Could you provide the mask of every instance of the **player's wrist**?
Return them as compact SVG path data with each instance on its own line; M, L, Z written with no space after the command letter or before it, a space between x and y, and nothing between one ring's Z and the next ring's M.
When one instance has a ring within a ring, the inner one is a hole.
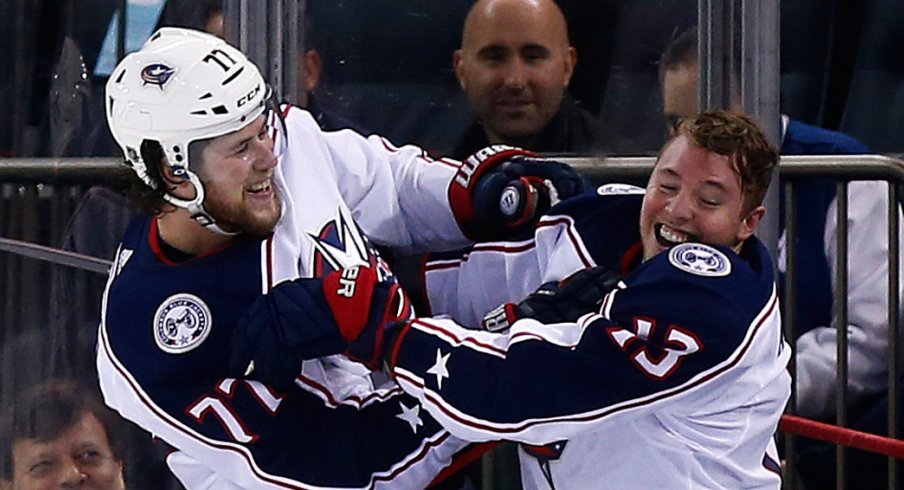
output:
M395 379L394 369L398 362L403 344L405 339L412 327L414 321L399 321L388 327L384 334L383 345L381 350L382 364L383 371L392 378Z

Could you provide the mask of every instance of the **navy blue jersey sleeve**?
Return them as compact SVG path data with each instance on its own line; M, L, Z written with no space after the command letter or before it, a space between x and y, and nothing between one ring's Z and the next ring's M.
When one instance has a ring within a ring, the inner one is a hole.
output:
M600 314L588 314L575 323L544 325L530 319L518 321L507 334L468 331L447 320L417 320L403 333L394 358L393 374L404 389L418 397L427 409L457 436L474 440L505 438L533 444L544 444L589 430L615 416L638 416L679 400L687 401L702 392L711 393L746 371L740 368L753 340L770 338L770 345L759 349L775 358L781 349L779 318L768 255L760 243L753 239L742 257L730 251L697 244L683 244L644 263L607 296Z
M268 261L260 256L269 249L266 239L239 240L222 252L176 265L159 262L154 253L152 223L145 220L129 231L119 251L108 283L98 341L98 372L106 404L238 488L390 488L399 482L422 487L450 462L453 454L464 446L421 410L416 400L391 385L375 389L366 369L338 356L304 363L291 389L280 391L256 381L227 376L228 347L236 321L260 293ZM224 276L234 281L234 288L220 288Z
M644 189L626 184L608 184L577 197L565 200L545 213L547 218L566 217L574 223L574 228L596 265L612 268L617 268L626 251L640 240L639 227L639 216Z

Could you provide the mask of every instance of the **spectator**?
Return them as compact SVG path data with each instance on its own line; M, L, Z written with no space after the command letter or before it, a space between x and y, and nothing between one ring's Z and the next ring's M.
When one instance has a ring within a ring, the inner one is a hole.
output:
M886 354L888 335L887 307L888 281L887 183L880 181L856 181L848 184L848 378L848 418L857 429L878 433L885 430L885 419L873 405L887 390L887 367ZM799 335L796 341L796 393L797 413L807 417L830 420L835 413L837 334L833 303L837 249L835 181L805 181L796 184L797 256L797 303L794 315ZM697 29L693 28L677 36L663 54L660 69L665 117L671 122L696 110L698 87ZM781 153L787 155L865 154L871 152L864 144L845 134L811 126L782 114ZM800 467L808 481L835 474L824 469L834 463L834 446L819 449L803 448ZM885 482L875 482L874 478L884 478L886 472L866 471L853 480L870 487L883 487ZM785 271L785 232L781 231L778 262L780 271ZM782 214L788 211L780 192Z
M475 441L506 439L520 441L522 478L527 488L780 488L781 478L773 433L790 395L790 378L786 369L791 353L782 333L770 256L754 233L766 210L761 204L779 155L750 117L713 111L685 120L663 148L646 190L613 184L562 202L539 221L533 240L475 245L453 257L448 253L429 266L440 278L426 277L430 299L442 301L440 310L456 319L488 311L485 290L501 301L517 301L535 286L538 291L520 303L503 305L504 321L488 322L497 332L464 329L447 317L398 322L387 328L372 323L342 334L352 352L374 352L407 393L417 396L424 409L458 437ZM329 277L276 286L301 304L327 297L324 314L296 335L331 330L335 338L346 321L329 297L337 295ZM241 328L298 325L292 314L275 324L263 309ZM361 267L340 273L360 291L369 282ZM276 349L259 358L259 367L294 352Z
M315 91L325 79L324 62L321 51L321 46L327 42L324 38L326 34L330 29L328 25L321 25L315 20L321 16L320 12L314 10L318 7L312 2L306 2L304 18L304 37L299 56L299 64L301 92L298 104L310 112L323 130L353 129L362 134L368 134L372 133L367 128L352 121L325 107L320 98L316 96Z
M522 177L551 181L563 197L580 191L580 178L565 165L524 159L522 150L492 147L463 162L429 159L422 149L410 146L397 148L375 134L367 138L351 131L323 132L308 112L291 106L276 107L264 78L243 53L216 37L195 30L163 28L117 66L107 86L108 124L134 174L136 200L150 212L131 221L118 250L106 291L98 337L97 362L101 388L108 405L177 449L166 459L174 473L187 487L270 488L274 486L349 488L416 488L426 486L464 444L450 436L395 387L381 385L361 366L341 356L345 343L330 342L312 348L323 359L303 364L287 356L280 370L284 383L267 386L246 377L257 370L239 348L264 354L271 339L241 336L236 326L263 293L270 313L318 313L318 305L300 305L279 294L267 294L276 284L323 276L346 265L373 264L379 268L380 284L374 295L374 309L364 300L346 305L353 323L378 310L391 317L408 315L391 272L372 245L413 251L454 247L506 229L500 202L505 182ZM542 207L522 222L531 228Z
M463 27L461 48L453 53L453 67L461 88L466 92L478 118L452 151L451 156L462 158L489 144L508 144L539 152L561 153L568 152L591 152L599 149L601 128L596 118L569 96L567 90L577 59L577 52L569 43L564 14L552 0L478 0L469 12Z
M204 24L203 29L207 32L219 37L224 37L224 15L222 3L222 0L209 0L204 7L205 9Z
M15 489L86 488L113 490L125 488L123 473L124 449L120 435L121 422L115 414L101 405L80 386L68 381L50 380L27 391L18 397L12 405L5 408L0 425L0 463L2 467L2 478Z

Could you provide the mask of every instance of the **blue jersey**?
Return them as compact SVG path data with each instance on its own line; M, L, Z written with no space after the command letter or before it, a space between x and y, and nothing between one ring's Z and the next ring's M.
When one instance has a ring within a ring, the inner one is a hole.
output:
M444 196L457 167L448 162L433 161L415 147L395 148L376 136L365 138L349 131L322 133L308 113L291 107L286 117L289 142L279 161L274 178L284 209L273 235L266 239L238 236L222 249L176 264L162 252L154 217L140 217L131 224L118 251L105 293L98 348L98 373L106 404L177 450L166 458L169 466L187 488L297 488L417 488L426 486L465 444L448 433L393 383L376 381L366 368L339 355L303 362L293 386L283 393L256 381L228 377L227 360L232 331L249 304L282 281L323 275L346 266L371 265L388 281L393 277L369 241L403 250L430 248L438 243L466 244ZM403 192L417 181L420 193Z
M417 319L401 337L392 372L405 391L417 395L427 410L456 435L469 440L509 439L521 442L522 480L526 488L598 488L601 482L612 488L779 488L780 480L773 436L791 390L786 367L791 353L783 338L770 258L764 246L752 236L738 254L726 248L685 242L641 263L637 251L640 190L612 186L565 202L544 216L533 240L516 244L483 244L466 251L456 262L449 255L428 264L427 288L452 284L452 277L469 285L477 270L507 270L514 286L507 286L485 275L482 287L515 302L523 292L515 290L562 278L587 265L621 269L623 281L605 297L600 312L591 312L574 323L543 324L531 319L518 320L506 334L465 329L448 319ZM444 300L453 311L436 310L443 291L428 291L436 313L449 313L452 318L473 318L472 301Z

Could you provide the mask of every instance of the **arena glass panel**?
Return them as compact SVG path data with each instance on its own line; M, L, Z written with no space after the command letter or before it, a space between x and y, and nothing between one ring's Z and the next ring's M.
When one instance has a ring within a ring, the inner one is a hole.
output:
M7 157L70 157L115 155L102 115L102 90L106 67L123 52L122 42L147 30L148 24L204 27L210 12L205 2L93 0L58 2L3 2L0 38L14 48L0 55L0 114L7 123L0 130L0 155ZM363 130L384 133L397 143L414 142L440 153L459 137L473 118L451 68L451 53L458 45L461 25L470 2L440 2L435 6L417 2L393 2L366 8L343 1L324 6L326 33L324 77L313 96L349 120L361 122ZM602 120L607 154L654 155L667 134L661 112L657 63L663 47L676 33L696 22L695 1L621 2L562 1L579 61L570 89L575 98ZM851 42L860 53L883 53L851 39L858 25L864 26L871 44L889 47L894 40L882 34L895 30L870 26L902 22L900 13L884 10L884 2L864 2L851 13L838 6L828 9L820 2L782 2L782 83L784 111L793 117L816 124L846 129L881 151L899 152L897 140L881 133L899 125L881 123L883 115L890 120L895 105L860 101L895 91L898 70L892 62L864 61L847 51L828 48ZM25 370L40 377L63 375L90 379L86 335L91 335L93 313L102 283L95 273L79 272L3 251L0 255L3 298L0 326L5 351L23 355L3 356L14 368L3 373ZM0 191L0 235L56 247L64 246L77 210L92 194L98 181L82 181L71 186L46 180L4 179ZM116 221L124 218L116 210L97 221L104 221L102 249L116 240ZM126 36L114 30L121 6L146 8L125 16ZM132 480L134 488L161 488L152 470L145 469L145 480ZM816 28L828 24L810 21L816 13L827 20L839 37ZM64 301L55 299L67 281L74 289ZM890 90L865 89L880 82ZM849 94L843 79L853 76ZM63 315L53 302L68 307Z

